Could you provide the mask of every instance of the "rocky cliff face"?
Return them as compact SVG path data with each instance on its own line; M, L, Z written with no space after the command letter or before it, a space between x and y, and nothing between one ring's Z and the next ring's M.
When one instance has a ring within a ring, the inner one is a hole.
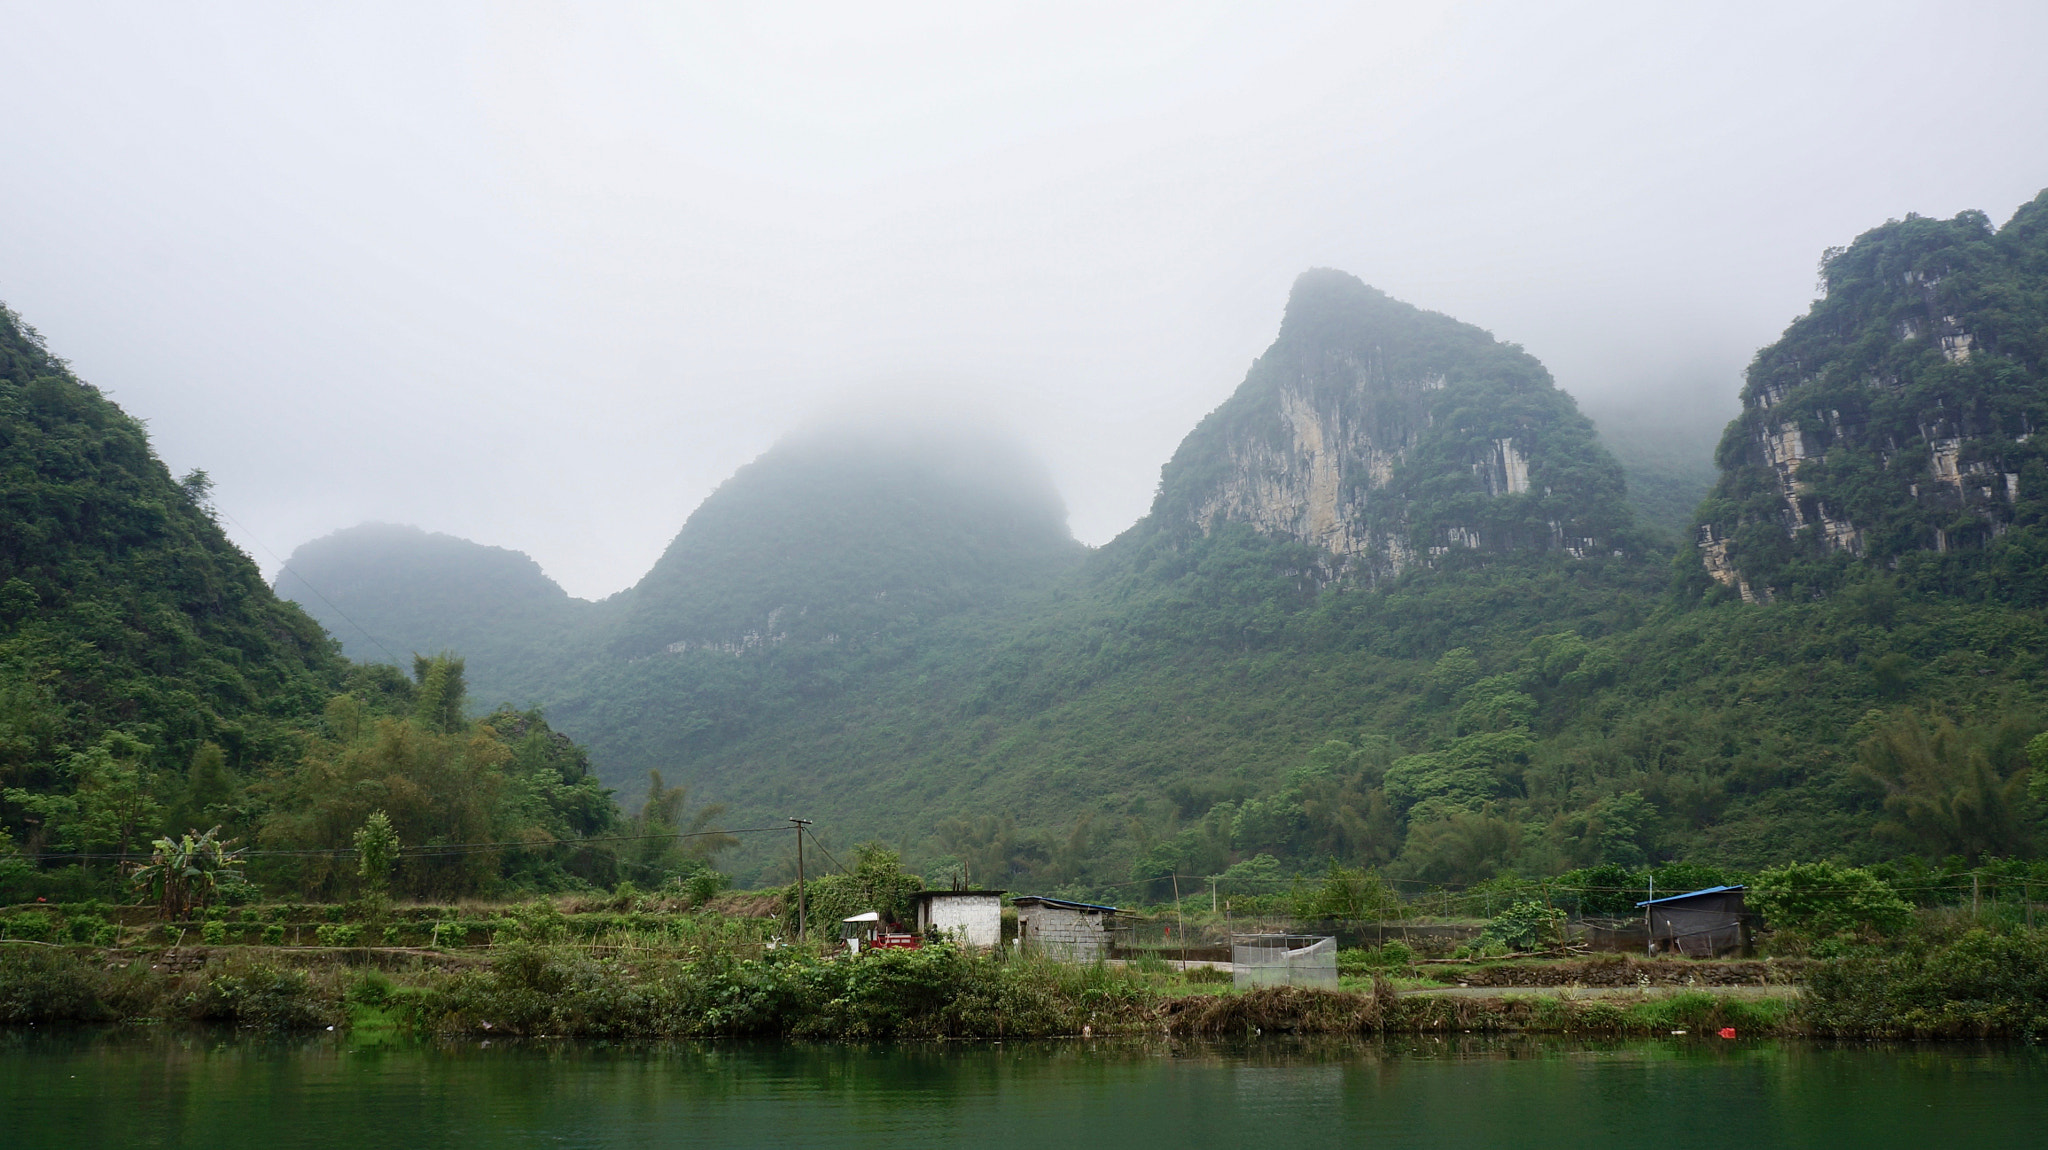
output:
M2048 192L1996 231L1980 211L1943 221L1911 216L1870 231L1822 261L1827 295L1756 358L1748 372L1741 415L1729 426L1717 455L1723 477L1699 513L1697 543L1705 574L1753 603L1824 582L1830 569L1863 558L1895 568L1916 553L1981 552L2015 528L2041 520L2048 473L2036 432L2048 414Z
M1296 281L1279 337L1236 393L1189 436L1165 469L1152 518L1159 527L1208 530L1230 521L1329 551L1337 568L1377 580L1457 554L1547 550L1582 558L1626 549L1630 523L1619 468L1595 440L1592 426L1534 358L1472 326L1401 303L1341 272L1316 269Z

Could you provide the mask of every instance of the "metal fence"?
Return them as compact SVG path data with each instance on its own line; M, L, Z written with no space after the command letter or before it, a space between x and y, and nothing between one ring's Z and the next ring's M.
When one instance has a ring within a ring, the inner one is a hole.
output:
M1230 946L1235 986L1242 988L1277 986L1313 986L1334 989L1338 987L1337 941L1334 936L1275 934L1234 935Z

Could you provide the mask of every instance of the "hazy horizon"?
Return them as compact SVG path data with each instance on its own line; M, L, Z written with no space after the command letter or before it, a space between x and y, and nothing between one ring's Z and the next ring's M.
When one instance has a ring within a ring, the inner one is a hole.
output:
M638 580L707 493L778 440L852 397L916 389L961 395L1045 458L1081 541L1098 546L1144 514L1165 459L1273 339L1294 276L1323 265L1527 347L1591 411L1725 420L1747 360L1809 305L1821 252L1891 218L1981 209L2000 223L2048 182L2048 79L2033 58L2048 36L2048 8L2024 3L1743 5L1682 13L1616 4L1008 6L678 8L670 5L51 6L0 0L0 78L13 113L0 125L0 295L90 382L143 420L171 470L208 469L230 534L270 573L299 544L366 521L397 522L524 552L574 596L600 599Z

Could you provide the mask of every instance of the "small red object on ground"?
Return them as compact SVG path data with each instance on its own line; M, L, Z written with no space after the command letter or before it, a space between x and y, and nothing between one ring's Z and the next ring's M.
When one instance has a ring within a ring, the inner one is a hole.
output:
M1721 1029L1718 1033L1720 1038L1727 1039L1733 1039L1737 1037L1737 1032L1735 1028L1731 1027L1727 1027Z

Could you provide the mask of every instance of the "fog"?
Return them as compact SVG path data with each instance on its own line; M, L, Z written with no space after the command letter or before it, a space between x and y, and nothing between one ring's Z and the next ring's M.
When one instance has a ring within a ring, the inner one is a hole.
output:
M1046 457L1082 541L1103 543L1145 511L1163 461L1272 339L1293 276L1326 265L1524 345L1586 403L1725 420L1744 364L1812 299L1819 253L1890 217L1981 208L2000 221L2048 183L2048 4L2015 3L1527 4L537 4L157 5L0 2L0 293L78 372L143 419L172 470L208 469L230 533L270 571L298 543L369 518L407 523L529 553L574 595L601 597L636 581L706 493L788 430L871 390L939 389L992 411Z

